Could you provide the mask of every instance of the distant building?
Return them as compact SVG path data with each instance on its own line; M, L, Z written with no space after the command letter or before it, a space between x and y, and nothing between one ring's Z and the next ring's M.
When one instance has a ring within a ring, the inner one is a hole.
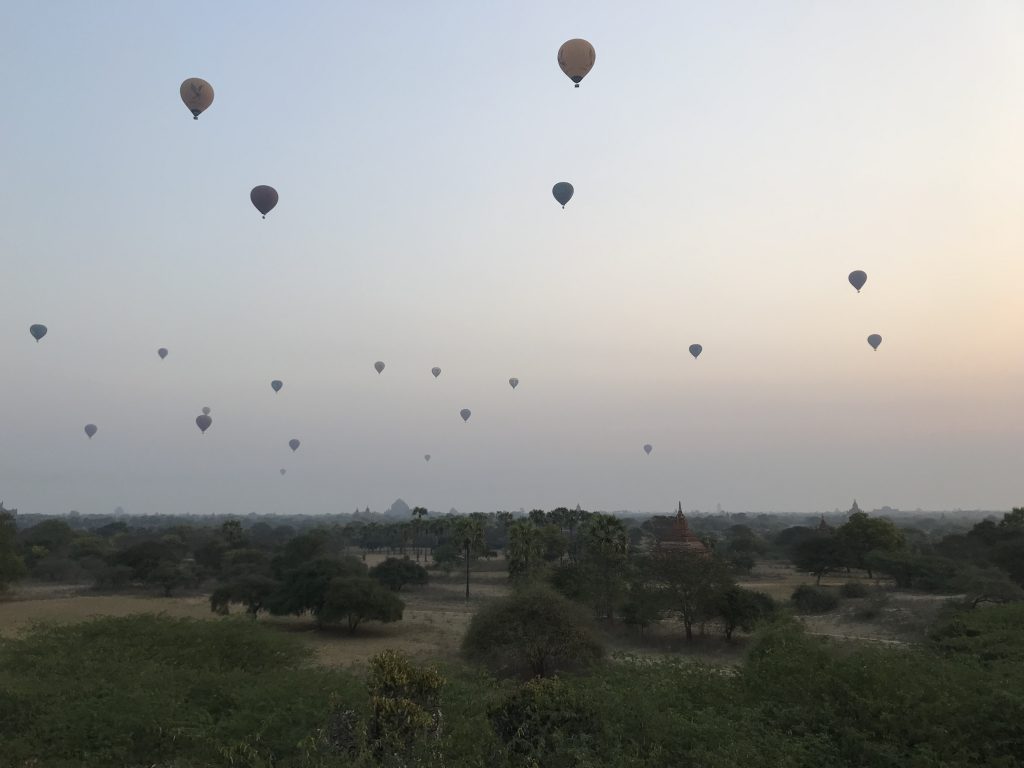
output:
M682 510L680 501L678 506L676 518L668 532L657 541L657 550L668 553L681 552L688 552L703 555L709 554L709 549L701 539L690 529L685 515Z

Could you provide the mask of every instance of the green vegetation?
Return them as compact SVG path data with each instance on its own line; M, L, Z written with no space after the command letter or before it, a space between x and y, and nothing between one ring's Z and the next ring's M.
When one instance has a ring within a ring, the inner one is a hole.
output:
M839 605L839 595L831 589L806 585L800 585L793 592L791 600L796 610L800 613L823 613L832 610Z

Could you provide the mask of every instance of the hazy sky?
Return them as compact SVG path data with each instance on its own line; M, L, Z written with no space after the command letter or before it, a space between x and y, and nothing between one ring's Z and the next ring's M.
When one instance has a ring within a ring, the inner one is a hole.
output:
M16 0L0 4L0 293L0 498L25 512L313 512L385 509L396 496L441 511L556 506L669 511L680 498L688 508L816 510L840 507L1008 508L1024 499L1024 5L1008 1L604 2L35 2ZM593 42L598 62L579 90L557 68L556 49L572 36ZM197 123L180 102L178 84L192 75L211 81L217 98ZM275 185L281 202L264 222L247 199L254 184ZM549 193L563 179L577 190L564 211ZM215 422L204 438L193 420L207 404ZM860 296L845 281L853 268L870 275ZM50 326L38 346L27 333L31 322ZM875 331L885 338L877 354L864 340ZM697 362L686 351L694 341L705 347Z

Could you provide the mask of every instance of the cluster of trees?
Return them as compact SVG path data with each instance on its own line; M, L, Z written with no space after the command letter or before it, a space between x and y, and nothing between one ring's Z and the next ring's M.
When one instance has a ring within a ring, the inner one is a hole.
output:
M964 593L972 605L984 602L1004 602L1024 598L1024 508L1015 508L999 521L987 519L977 523L964 533L951 533L936 541L914 528L899 528L891 521L858 511L851 514L847 522L835 529L826 526L789 528L776 535L776 543L785 548L797 569L814 575L819 583L825 575L857 569L865 572L869 578L886 577L899 587L950 593Z

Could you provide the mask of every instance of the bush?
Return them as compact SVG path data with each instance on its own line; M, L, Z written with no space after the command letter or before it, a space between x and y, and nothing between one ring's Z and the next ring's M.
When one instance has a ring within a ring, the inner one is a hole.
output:
M864 598L869 596L870 590L867 586L859 582L847 582L842 585L839 590L841 597L846 598Z
M463 642L463 653L471 659L484 662L500 673L513 674L526 672L536 676L544 676L567 666L590 663L600 658L604 650L594 627L592 616L587 610L545 587L535 585L515 592L511 596L493 601L474 615Z
M385 588L372 579L364 576L337 577L330 582L322 609L318 615L320 621L326 623L345 621L350 632L354 632L358 625L364 620L373 620L385 623L402 620L405 604L392 591Z
M402 587L408 584L417 585L424 585L428 583L428 573L425 568L410 560L390 557L369 570L369 576L375 579L393 591L400 591Z
M839 598L834 591L824 588L807 585L801 585L795 589L791 597L796 609L800 613L823 613L832 610L838 606Z

